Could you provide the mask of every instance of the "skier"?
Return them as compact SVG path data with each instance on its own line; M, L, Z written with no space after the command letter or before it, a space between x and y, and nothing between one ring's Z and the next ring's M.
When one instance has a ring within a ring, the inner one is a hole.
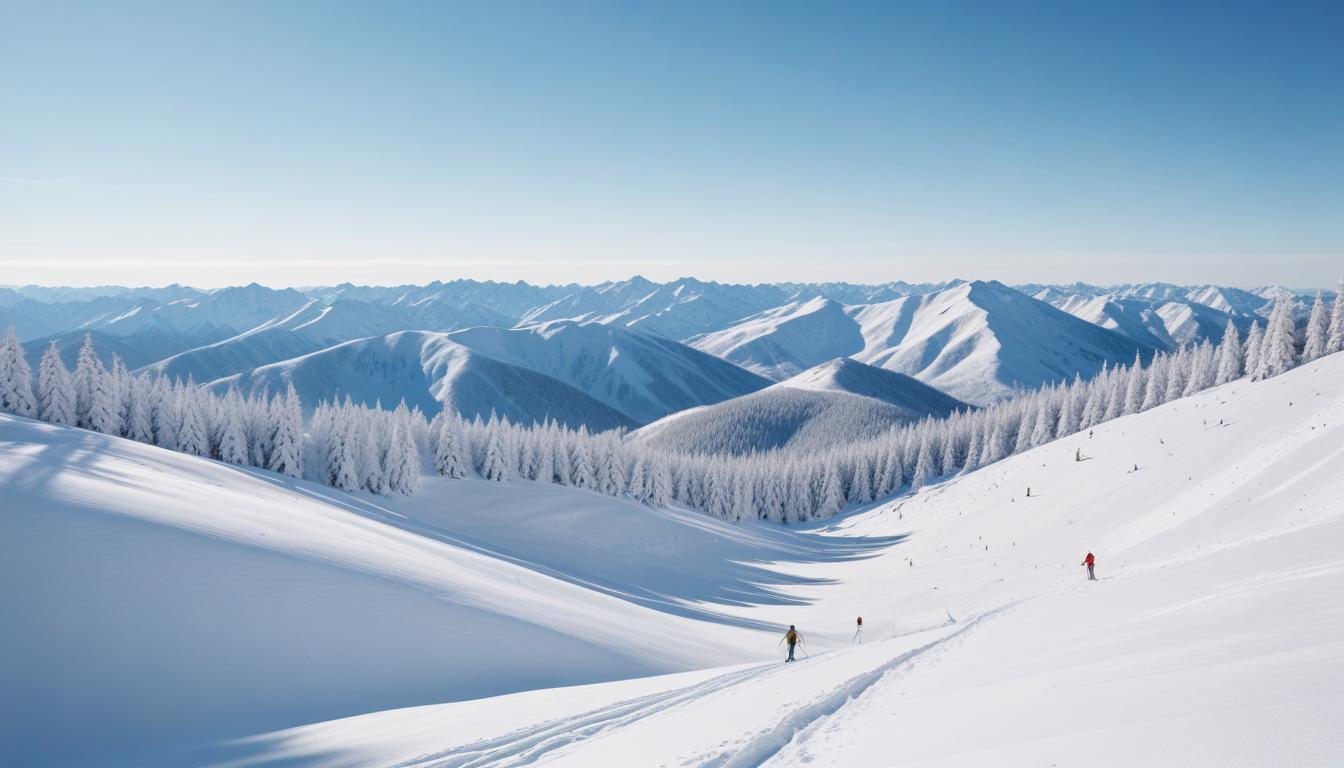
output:
M862 631L863 621L861 616L857 616L857 628L854 638L860 645L862 642Z
M795 625L790 625L789 629L784 636L782 642L786 642L788 646L788 657L785 662L791 662L795 661L794 655L795 651L795 646L802 641L801 635L796 630Z
M1095 573L1094 574L1095 558L1092 552L1088 552L1081 565L1086 565L1089 576L1089 580L1096 580Z

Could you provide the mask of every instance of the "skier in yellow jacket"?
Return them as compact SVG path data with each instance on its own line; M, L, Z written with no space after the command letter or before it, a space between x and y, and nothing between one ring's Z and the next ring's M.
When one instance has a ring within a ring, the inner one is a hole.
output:
M795 646L802 641L801 635L797 631L794 625L790 625L789 629L785 634L783 640L788 646L788 655L787 662L795 661L794 655L795 651Z

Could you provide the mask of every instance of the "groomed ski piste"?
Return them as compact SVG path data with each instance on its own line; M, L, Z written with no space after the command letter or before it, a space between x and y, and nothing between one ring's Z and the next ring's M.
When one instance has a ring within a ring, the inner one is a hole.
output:
M87 432L0 415L0 690L0 765L638 766L1337 765L1344 763L1344 526L1344 354L1335 354L1263 382L1235 381L806 528L727 523L683 510L659 510L560 486L430 478L410 500L352 494ZM786 664L778 640L790 623L805 637L798 663ZM1087 582L1081 559L1095 552L1099 581Z

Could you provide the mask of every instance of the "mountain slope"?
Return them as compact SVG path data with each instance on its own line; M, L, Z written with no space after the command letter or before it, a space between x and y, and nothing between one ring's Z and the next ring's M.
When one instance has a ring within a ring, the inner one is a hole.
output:
M688 343L700 350L721 357L774 380L783 379L835 357L857 354L864 349L864 339L860 328L841 303L823 298L816 298L804 301L793 302L767 310L741 321L726 329L692 338Z
M342 342L406 329L409 320L404 314L382 307L340 298L329 305L311 299L297 310L270 319L243 333L157 361L145 369L156 374L185 380L191 376L197 381L210 381L271 363L311 353Z
M413 507L391 513L381 501L114 438L0 414L0 605L6 607L0 673L10 703L0 727L0 761L8 765L120 764L179 765L204 762L177 752L183 745L222 745L253 732L384 708L669 671L745 659L742 627L694 620L687 611L660 610L613 595L639 590L653 597L655 584L640 576L650 562L668 570L668 604L690 586L739 578L770 583L767 571L730 568L731 558L790 558L779 534L658 511L583 491L547 485L430 480ZM463 541L475 531L519 531L518 546L587 534L572 558L552 546L548 557L562 577ZM604 590L562 576L566 570L606 579ZM620 552L601 543L600 531L627 539ZM668 644L665 638L693 635L696 643ZM682 557L666 556L674 542Z
M844 307L828 300L799 302L763 312L721 331L695 338L692 345L725 357L744 367L781 378L833 357L851 357L864 363L914 377L964 401L982 405L1010 396L1019 387L1033 388L1043 384L1098 373L1103 363L1131 362L1137 352L1149 357L1154 346L1093 325L996 282L974 281L880 303Z
M269 765L339 762L375 765L505 764L522 759L558 766L625 765L813 766L900 765L953 766L1087 764L1104 765L1333 765L1344 744L1336 721L1344 688L1344 613L1333 609L1344 583L1344 476L1336 470L1344 449L1344 355L1336 355L1266 382L1234 382L1021 454L976 472L823 524L819 533L844 542L900 535L886 548L846 562L792 562L781 569L812 581L787 590L803 600L786 608L752 604L725 611L797 626L806 639L799 664L780 665L775 636L755 647L762 664L383 712L270 733L223 752ZM1097 553L1100 582L1088 583L1079 562L1086 551ZM862 644L854 631L856 613L864 617Z
M630 437L658 449L690 454L723 452L741 455L788 446L822 449L878 435L898 425L930 416L941 417L969 406L910 377L875 368L840 357L758 392L714 405L673 414L633 432Z
M769 381L722 360L660 336L636 332L605 324L553 321L520 328L477 327L449 333L450 340L495 359L531 369L563 381L643 424L680 410L721 401L763 388Z
M321 401L349 397L368 406L380 401L389 408L404 399L408 405L432 415L448 404L469 419L493 414L526 424L553 419L574 429L583 424L596 431L635 426L629 417L565 383L536 371L495 359L458 344L447 334L409 331L347 342L293 359L270 364L211 382L213 388L281 392L292 382L307 409Z

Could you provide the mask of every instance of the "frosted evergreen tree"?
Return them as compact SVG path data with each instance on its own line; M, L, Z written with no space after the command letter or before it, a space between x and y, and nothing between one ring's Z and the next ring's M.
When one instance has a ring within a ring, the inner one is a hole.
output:
M1335 298L1333 302L1326 347L1326 353L1331 354L1344 351L1344 278L1337 286Z
M636 456L634 464L629 473L627 492L631 499L641 502L647 502L648 498L646 490L647 467L643 456Z
M1189 376L1192 359L1190 347L1183 345L1170 360L1170 364L1167 371L1166 389L1164 393L1162 402L1169 402L1182 396Z
M176 429L177 450L194 456L209 456L210 450L209 439L200 397L195 386L190 381L178 394L178 412L180 416L180 423Z
M1028 443L1030 447L1037 447L1045 444L1053 439L1055 423L1050 414L1047 397L1038 397L1037 411L1034 425Z
M0 410L21 416L32 418L38 415L38 403L32 388L32 373L13 327L10 327L3 342L0 342Z
M1218 365L1215 377L1215 384L1222 385L1241 377L1243 352L1241 345L1239 333L1233 321L1229 318L1222 339L1218 348Z
M1302 362L1308 362L1313 361L1325 355L1330 331L1329 325L1330 321L1321 293L1318 291L1306 326Z
M1147 370L1147 380L1145 384L1145 392L1141 410L1147 410L1162 404L1166 389L1166 373L1168 366L1168 356L1164 354L1158 354L1152 359Z
M572 447L570 485L584 489L592 489L594 484L594 474L587 430L585 426L581 425L577 433Z
M1296 354L1294 346L1295 327L1291 315L1291 309L1288 301L1281 296L1276 302L1267 325L1258 363L1254 370L1253 379L1260 380L1275 376L1292 368L1295 364Z
M1147 375L1138 352L1136 352L1135 359L1126 378L1121 415L1128 415L1136 413L1142 410L1143 402L1147 380Z
M510 476L509 469L505 460L505 452L502 446L498 429L491 429L486 440L485 456L483 464L482 473L486 479L499 482L507 481ZM589 487L585 485L579 487Z
M455 411L448 407L440 415L435 444L435 470L438 474L457 479L467 477L466 462L462 452L461 437L461 423Z
M822 518L828 518L839 512L843 508L845 499L841 485L840 477L835 461L827 461L823 471L822 481L818 493L818 504L816 516Z
M667 507L672 501L672 477L670 467L662 460L650 466L648 504L659 507Z
M388 486L392 492L409 496L414 494L419 488L421 468L418 449L413 438L409 418L394 418L387 460L387 472Z
M936 477L932 455L933 451L927 430L920 441L918 454L911 480L911 490L917 490L926 485Z
M179 406L178 390L163 377L155 381L153 386L154 392L151 405L155 445L171 450L179 450L178 431L181 421Z
M87 334L78 354L74 376L75 402L76 426L91 429L91 414L95 392L100 380L105 374L105 370L94 349L91 336Z
M1243 369L1245 374L1253 377L1260 365L1264 343L1264 327L1258 322L1253 322L1248 334L1244 349L1245 360L1244 358Z
M94 371L89 398L89 409L86 415L87 428L108 435L120 435L122 430L121 409L122 400L119 385L114 375L99 365Z
M555 461L556 449L554 431L550 429L538 429L537 433L535 477L539 482L553 483L557 482Z
M330 413L330 422L326 432L326 467L327 483L342 490L351 491L357 490L360 486L357 452L352 442L355 425L348 409L336 407Z
M244 435L242 414L239 399L236 392L232 392L225 400L224 407L221 412L221 420L223 427L221 431L219 454L220 460L226 463L238 465L248 464L248 454L246 440Z
M38 390L39 417L43 420L52 423L70 426L76 425L75 392L73 382L65 366L53 341L49 345L42 357L39 365Z
M293 384L289 383L284 397L277 395L271 401L270 412L274 430L270 439L271 447L267 467L272 471L292 477L299 477L302 473L303 439L303 430L301 405Z
M152 384L145 376L141 375L130 380L128 387L129 401L125 431L128 438L142 443L153 444L154 436L151 400L155 391Z
M1008 456L1008 450L1003 419L1003 417L994 419L994 424L984 445L980 460L980 465L985 466L992 464Z
M357 443L359 450L359 465L362 469L361 486L377 495L389 495L390 489L387 468L387 459L390 448L391 439L388 415L379 408L367 413L361 408L357 413L358 422L362 424L358 431L363 435L362 444Z
M737 521L751 519L756 517L752 504L752 495L746 471L740 469L733 473L732 484L732 492L729 515L730 519Z
M861 454L855 457L852 478L846 499L855 503L864 504L874 500L871 478L871 471L866 457Z
M131 376L120 356L114 353L112 359L112 366L108 371L114 398L114 408L120 436L125 436L128 426L130 404Z

